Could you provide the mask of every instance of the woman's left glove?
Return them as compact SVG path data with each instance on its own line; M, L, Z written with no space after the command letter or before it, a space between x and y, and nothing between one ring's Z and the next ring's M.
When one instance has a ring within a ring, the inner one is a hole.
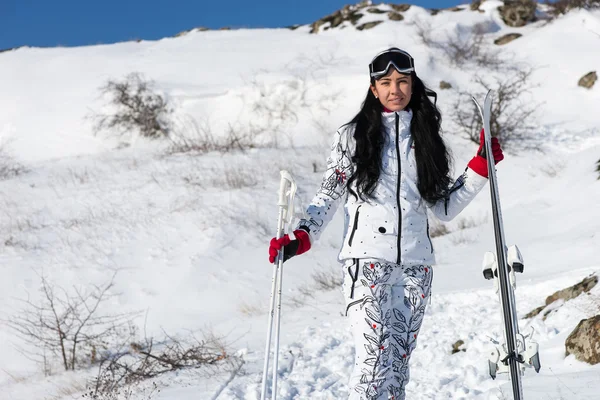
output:
M476 156L468 163L468 167L480 175L486 178L488 177L487 159L486 154L484 143L484 130L482 129L480 133L480 145ZM492 145L492 151L494 159L494 163L496 164L505 158L504 157L501 147L497 138L495 137L491 137Z
M273 238L271 240L269 250L269 262L274 263L279 250L283 248L283 262L296 255L299 255L308 251L311 247L310 239L308 234L304 229L299 229L292 232L295 239L291 239L287 233L279 239Z

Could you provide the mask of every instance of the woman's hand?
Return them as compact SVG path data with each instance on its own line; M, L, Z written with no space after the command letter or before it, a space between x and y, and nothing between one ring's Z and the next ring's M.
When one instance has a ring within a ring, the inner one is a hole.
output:
M295 239L291 239L287 234L280 238L281 239L272 238L270 242L269 253L269 262L274 263L279 250L283 248L283 262L296 255L299 255L308 251L311 247L310 239L308 233L304 230L300 229L293 232Z
M477 155L469 162L468 167L480 175L487 178L488 176L487 160L486 159L487 157L484 144L484 130L482 129L480 133L480 145L477 152ZM492 151L495 165L496 164L504 159L504 156L501 147L497 138L492 136L491 140L492 144Z

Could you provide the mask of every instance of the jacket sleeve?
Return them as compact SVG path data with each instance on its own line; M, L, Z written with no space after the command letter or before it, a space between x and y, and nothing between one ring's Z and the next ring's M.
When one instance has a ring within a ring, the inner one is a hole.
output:
M353 171L351 150L349 146L349 130L347 125L336 132L331 148L331 153L327 160L326 170L323 176L320 187L307 208L304 218L299 221L296 229L303 229L308 232L312 243L319 239L321 234L333 217L342 199L346 198L347 193L346 184Z
M453 219L469 204L485 185L488 179L478 174L470 168L467 168L463 174L456 180L445 198L438 201L434 204L429 206L435 216L442 221L449 221Z

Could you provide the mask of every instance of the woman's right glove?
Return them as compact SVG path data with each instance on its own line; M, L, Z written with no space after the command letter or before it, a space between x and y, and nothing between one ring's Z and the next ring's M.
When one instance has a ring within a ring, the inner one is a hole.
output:
M308 251L311 247L310 239L308 233L302 229L298 229L293 232L294 239L291 239L287 233L279 239L273 238L271 240L269 250L269 262L274 263L279 250L283 248L283 262L296 255L299 255Z

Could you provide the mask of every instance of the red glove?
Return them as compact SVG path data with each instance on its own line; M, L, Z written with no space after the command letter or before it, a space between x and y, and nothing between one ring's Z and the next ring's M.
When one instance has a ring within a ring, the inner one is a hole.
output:
M480 175L487 178L488 176L488 171L487 164L486 153L484 145L484 130L482 129L480 133L480 145L477 152L477 155L468 163L468 167ZM497 138L492 136L491 140L492 144L492 151L494 159L494 163L496 164L505 158L504 157L501 147Z
M287 234L279 239L273 238L271 240L269 250L269 262L274 263L279 250L283 247L283 262L296 255L299 255L308 251L311 247L310 239L308 234L304 229L299 229L292 232L296 239L292 240L290 238Z

